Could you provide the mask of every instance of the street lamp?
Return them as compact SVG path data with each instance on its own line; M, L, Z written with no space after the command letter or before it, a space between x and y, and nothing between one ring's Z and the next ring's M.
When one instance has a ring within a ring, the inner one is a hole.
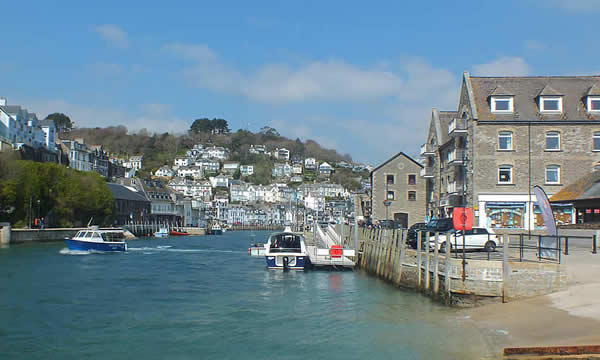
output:
M38 224L41 229L41 224L40 207L40 199L37 199L37 202L38 210L37 212Z

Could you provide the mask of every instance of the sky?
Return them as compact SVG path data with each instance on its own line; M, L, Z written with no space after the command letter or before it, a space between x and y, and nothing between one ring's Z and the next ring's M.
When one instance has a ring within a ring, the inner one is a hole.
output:
M247 129L255 132L268 125L289 138L312 139L324 146L351 155L354 161L377 165L401 151L416 157L426 136L432 109L456 110L462 75L500 76L600 74L600 48L595 47L600 0L430 1L159 1L94 1L55 1L8 1L1 5L0 95L42 117L57 111L69 115L77 127L100 127L123 124L131 131L185 133L196 118L226 118L232 130Z

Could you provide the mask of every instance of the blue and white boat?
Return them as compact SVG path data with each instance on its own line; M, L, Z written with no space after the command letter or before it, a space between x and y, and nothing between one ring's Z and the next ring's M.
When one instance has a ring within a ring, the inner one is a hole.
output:
M224 231L224 229L218 224L213 224L207 231L207 235L222 235Z
M167 237L169 236L169 232L167 228L160 228L158 232L157 230L154 234L154 236L160 238Z
M271 233L265 247L265 256L268 269L291 270L304 270L308 263L308 256L303 236L292 232L288 227L282 232Z
M70 250L83 251L114 252L123 252L127 250L127 244L125 240L124 231L119 229L105 230L100 230L97 226L93 226L89 229L79 231L76 235L71 238L64 238Z

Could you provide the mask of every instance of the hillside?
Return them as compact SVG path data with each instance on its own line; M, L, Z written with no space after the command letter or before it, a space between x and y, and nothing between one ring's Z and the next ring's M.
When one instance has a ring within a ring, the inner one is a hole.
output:
M260 144L265 145L268 152L276 148L287 148L291 154L304 158L311 157L334 164L341 161L352 162L351 156L347 154L341 155L334 149L326 149L313 140L302 141L298 139L293 140L282 136L273 128L265 127L256 133L241 129L234 132L229 132L225 121L224 131L213 128L198 128L198 119L186 134L172 134L168 133L152 134L145 130L130 134L125 126L101 128L75 128L70 131L60 134L62 139L84 139L86 144L95 145L102 145L104 149L112 154L125 158L135 155L143 155L144 159L143 168L139 175L146 176L163 165L172 165L175 157L183 155L196 144L211 144L224 147L230 150L230 160L239 161L243 164L257 164L257 170L264 173L257 182L264 183L272 168L273 160L260 159L249 153L250 146ZM346 184L350 181L349 177L354 177L358 175L342 171L331 179L337 183Z

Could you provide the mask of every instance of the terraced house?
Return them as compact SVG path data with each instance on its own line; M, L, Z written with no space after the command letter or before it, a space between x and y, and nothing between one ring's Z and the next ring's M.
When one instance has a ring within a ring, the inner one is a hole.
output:
M473 77L464 72L457 110L443 111L433 109L426 142L421 148L424 166L420 175L427 180L426 199L428 216L447 217L455 206L474 207L477 225L495 228L512 228L531 229L544 226L531 189L536 185L541 186L549 196L559 191L564 184L570 183L593 170L600 170L600 76L502 77ZM553 208L558 223L575 222L572 206L564 205Z

